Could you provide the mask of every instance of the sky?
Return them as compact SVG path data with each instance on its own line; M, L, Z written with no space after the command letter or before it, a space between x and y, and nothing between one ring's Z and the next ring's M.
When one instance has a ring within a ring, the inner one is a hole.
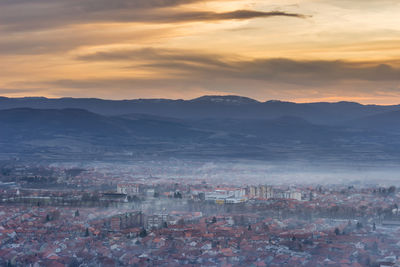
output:
M297 102L336 101L354 101L366 104L400 104L400 0L219 0L7 0L0 0L0 95L11 97L40 96L51 97L91 97L111 99L156 98L190 99L204 95L241 95L263 101L272 99Z

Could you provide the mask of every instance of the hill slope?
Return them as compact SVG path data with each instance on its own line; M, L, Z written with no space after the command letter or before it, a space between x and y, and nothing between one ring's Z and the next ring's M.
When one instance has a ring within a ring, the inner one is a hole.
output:
M194 157L198 159L210 158L233 157L247 159L268 159L272 160L289 159L342 159L346 157L361 160L377 158L400 158L400 141L396 134L372 130L359 127L317 125L297 116L285 116L272 119L239 119L233 118L193 119L180 119L144 114L133 114L118 116L106 116L80 109L43 109L17 108L19 109L0 110L0 155L5 157L13 155L35 158L42 158L75 160L81 158L94 159L107 157L114 160L127 158L160 157Z

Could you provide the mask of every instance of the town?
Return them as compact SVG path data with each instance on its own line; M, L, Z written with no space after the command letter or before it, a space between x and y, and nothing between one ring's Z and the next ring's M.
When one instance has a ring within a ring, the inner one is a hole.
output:
M398 206L400 195L395 186L362 185L242 184L218 184L202 179L171 179L152 177L135 179L123 171L116 177L109 177L100 170L43 166L3 166L1 171L0 230L0 265L8 266L236 266L400 266L400 213Z
M400 267L400 0L103 0L0 0L0 267L289 267Z

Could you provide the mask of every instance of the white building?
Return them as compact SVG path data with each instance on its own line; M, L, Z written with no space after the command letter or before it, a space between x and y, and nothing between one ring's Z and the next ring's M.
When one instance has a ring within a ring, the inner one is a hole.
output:
M129 196L139 195L139 185L137 184L118 184L117 187L117 193L121 194L125 194Z
M268 199L273 197L273 190L272 186L262 185L258 185L260 186L252 186L248 187L248 193L250 198L264 198Z
M274 198L292 199L299 200L299 201L302 200L302 194L300 192L292 190L287 190L289 191L280 191L274 192Z
M156 214L148 216L147 219L147 228L151 229L152 228L159 228L163 227L164 223L167 223L169 215L165 213L159 213L161 214Z
M218 203L229 203L231 204L244 202L248 199L245 198L245 190L241 188L218 188L213 192L207 192L205 195L205 200L214 201Z

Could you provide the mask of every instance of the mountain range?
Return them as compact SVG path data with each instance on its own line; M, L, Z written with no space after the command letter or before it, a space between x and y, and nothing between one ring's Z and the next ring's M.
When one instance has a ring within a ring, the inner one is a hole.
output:
M332 124L345 120L349 120L371 115L379 114L383 112L400 110L400 105L385 106L371 105L362 105L354 102L320 103L297 103L277 101L272 101L260 102L246 97L234 96L204 96L190 100L150 99L122 100L107 100L91 98L66 98L52 99L40 97L16 98L10 98L0 97L0 109L23 108L50 109L60 109L71 108L84 109L96 113L109 116L129 114L134 113L177 118L190 119L213 118L258 119L272 119L284 116L297 116L305 119L313 123Z
M347 160L400 160L400 106L363 105L351 102L323 103L296 103L276 101L260 102L249 98L237 96L204 96L191 100L145 99L131 100L113 100L62 98L58 99L38 98L0 98L0 157L14 156L31 158L56 159L113 159L157 157L214 158L228 157L232 158L281 160L290 159Z

